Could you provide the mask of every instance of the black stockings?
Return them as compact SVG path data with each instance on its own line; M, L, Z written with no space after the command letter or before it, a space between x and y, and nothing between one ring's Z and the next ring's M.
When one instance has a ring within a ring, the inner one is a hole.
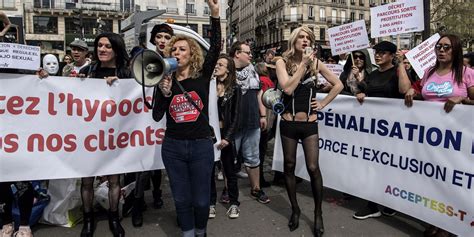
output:
M93 190L94 177L88 177L82 178L81 191L81 195L83 204L84 212L89 213L93 211L93 206L92 208L94 197L94 188ZM120 190L119 175L107 175L109 191L108 194L110 211L113 212L118 211L118 207L120 196Z
M318 135L314 134L303 139L302 141L305 157L306 166L310 179L315 208L315 214L321 216L323 183L321 172L319 166L319 158ZM288 195L293 211L299 211L299 206L296 197L296 180L295 176L296 154L298 141L281 135L284 159L284 171L286 187Z

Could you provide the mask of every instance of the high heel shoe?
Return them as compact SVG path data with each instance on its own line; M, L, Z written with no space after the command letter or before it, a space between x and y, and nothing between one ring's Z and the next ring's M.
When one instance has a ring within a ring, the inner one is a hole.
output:
M320 214L316 214L315 212L314 234L315 237L319 237L323 236L324 231L324 227L322 215Z
M93 236L95 229L94 213L92 212L88 212L90 213L84 213L83 216L83 226L81 232L81 237L93 237Z
M288 224L290 232L296 230L299 226L299 222L300 212L301 214L299 207L297 210L293 210Z
M123 228L120 223L118 212L119 211L109 211L109 217L108 215L109 223L109 228L111 231L114 237L123 237L125 236L125 232Z

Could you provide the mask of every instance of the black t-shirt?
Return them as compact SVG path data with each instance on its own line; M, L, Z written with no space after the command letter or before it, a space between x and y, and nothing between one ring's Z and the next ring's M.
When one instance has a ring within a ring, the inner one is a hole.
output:
M367 80L367 84L366 95L369 97L396 98L403 98L403 95L399 93L397 69L395 66L383 72L376 70L370 73Z
M255 129L259 128L260 124L259 119L260 121L260 114L258 100L257 101L258 95L258 91L260 90L253 89L249 89L246 93L242 95L241 100L240 110L242 114L241 113L240 119L241 117L240 125L241 123L240 129L243 130L251 129Z
M202 139L210 136L211 132L208 122L205 117L208 117L208 105L210 80L220 52L221 46L221 37L220 18L211 18L211 29L210 48L207 54L199 77L195 78L188 78L179 82L190 95L192 99L201 109L203 114L200 113L186 98L176 82L175 75L173 75L172 92L172 96L168 98L160 98L166 106L166 113L167 123L166 136L171 138L183 140Z

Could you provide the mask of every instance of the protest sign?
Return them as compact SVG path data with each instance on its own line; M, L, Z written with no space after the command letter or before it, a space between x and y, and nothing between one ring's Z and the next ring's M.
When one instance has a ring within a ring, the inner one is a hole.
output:
M41 51L40 47L20 44L10 43L0 43L0 68L14 69L35 70L35 71L39 69L41 60Z
M435 50L435 46L436 42L440 39L440 35L437 33L423 42L419 45L408 52L405 55L411 64L418 76L422 78L424 74L424 71L435 64L436 60Z
M366 28L364 19L358 21L334 27L328 29L328 32L332 55L338 55L365 48L369 47L369 42Z
M473 148L474 130L472 123L474 112L472 106L459 104L449 113L444 112L444 103L417 101L411 108L407 108L401 99L366 98L362 105L352 96L339 95L323 110L318 112L319 133L319 161L325 186L375 202L427 222L461 236L472 236L472 229L474 225L474 195ZM283 155L279 130L277 125L273 162L273 169L283 171ZM297 176L310 180L306 169L303 149L299 144L295 170ZM318 94L317 99L322 100L325 94Z
M165 137L166 119L156 122L152 119L152 111L145 106L142 96L142 87L132 79L120 79L109 87L103 79L87 79L59 77L51 77L41 80L34 75L0 74L0 181L63 179L68 178L87 177L159 169L163 169L161 154L161 145ZM209 113L210 123L214 128L218 140L220 140L217 112L217 101L216 90L209 90ZM146 88L146 99L151 102L153 88ZM220 153L214 144L215 158L219 159ZM216 88L216 83L213 79L210 84L210 88Z
M424 30L424 23L423 0L404 0L402 1L398 1L394 3L387 4L376 7L370 8L371 20L371 37L373 38L394 35L411 32L419 32Z
M343 71L343 66L339 64L325 64L325 66L339 78L340 75ZM322 73L318 73L318 79L317 84L319 85L323 85L328 84L328 81L320 74Z

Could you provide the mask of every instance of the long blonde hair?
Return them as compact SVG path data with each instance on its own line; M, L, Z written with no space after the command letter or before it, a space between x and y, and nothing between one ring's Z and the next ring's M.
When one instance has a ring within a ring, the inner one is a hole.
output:
M289 38L288 43L288 48L282 55L283 59L286 63L286 67L288 74L292 75L297 69L297 65L295 61L295 55L296 53L295 44L301 31L302 31L308 34L311 42L310 41L310 46L313 47L315 42L315 36L313 32L307 25L303 25L303 26L297 28L293 30ZM310 71L311 75L317 75L318 71L317 67L314 62L311 66L311 70Z
M190 75L188 75L192 78L196 78L200 76L200 73L202 69L204 61L204 58L202 50L198 43L193 39L189 37L184 35L178 34L173 37L167 45L165 49L165 54L167 57L171 56L173 45L178 41L182 41L183 40L187 42L190 48L191 57L190 60Z

